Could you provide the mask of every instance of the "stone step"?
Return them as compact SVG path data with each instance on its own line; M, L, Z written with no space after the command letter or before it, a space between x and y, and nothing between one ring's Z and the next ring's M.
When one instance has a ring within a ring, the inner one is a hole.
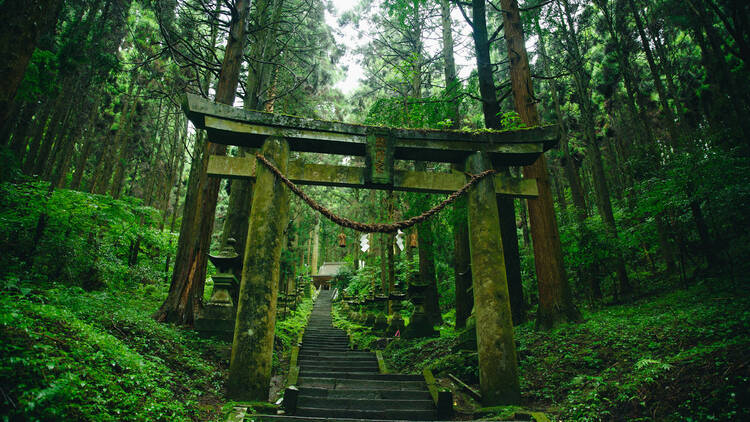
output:
M366 357L342 358L331 358L311 357L306 356L297 358L300 365L315 364L322 364L328 365L331 367L341 366L353 364L373 364L377 367L377 360L374 356Z
M328 352L343 353L347 352L351 350L348 345L337 345L309 346L301 345L300 352L304 351L311 353L326 353Z
M303 362L301 365L301 371L306 371L319 372L323 371L332 372L378 372L379 368L377 362L364 362L350 363L342 365L331 365L327 363L320 363L316 364L309 362Z
M246 415L242 422L393 422L393 419L362 419L340 418L330 418L322 417L302 416L280 415L265 415L254 414L250 415ZM481 420L467 419L462 422L482 422ZM519 421L518 422L528 421L528 419L514 419L507 422Z
M337 340L348 341L349 337L342 332L338 333L332 333L328 334L318 333L306 333L303 335L303 339L320 340Z
M348 342L349 338L344 335L335 334L327 335L316 335L318 334L312 336L308 335L303 335L303 341L319 341L324 342L328 341L339 342Z
M303 341L301 346L311 348L318 347L349 347L349 343L345 341Z
M392 391L405 390L413 391L426 389L426 384L422 381L375 380L367 379L350 379L327 377L329 378L314 377L308 376L300 376L298 383L299 387L320 388L334 390L390 390Z
M300 376L316 378L330 378L360 380L398 381L406 381L423 382L424 380L423 376L419 375L399 374L386 374L363 372L341 372L304 370L306 368L301 368Z
M305 345L312 346L319 345L323 346L332 345L349 345L349 341L344 339L340 340L322 340L324 339L317 340L303 339L302 344Z
M298 406L294 415L302 416L306 416L332 418L350 418L371 420L374 419L389 420L422 421L435 420L437 415L435 410L398 410L394 409L384 410L363 410L341 409L333 409L309 407L302 407Z
M418 410L433 411L435 408L432 399L416 400L382 399L365 399L343 398L326 398L320 397L299 395L297 403L297 407L345 410L375 410L379 411L396 410Z
M331 345L321 346L307 346L303 345L300 350L300 352L304 351L310 353L322 353L335 352L339 353L343 352L347 352L351 350L348 345L341 345L335 346Z
M275 415L246 415L242 422L362 422L362 419L336 418L307 417L299 416ZM369 420L366 422L391 422L389 421L385 421Z
M352 357L366 357L375 356L374 353L365 351L354 350L342 351L326 351L310 349L304 350L300 349L300 353L299 356L322 357L329 357L336 358L341 357L345 358Z
M342 336L348 338L345 332L341 330L335 329L318 329L314 330L305 330L304 336Z
M323 388L317 388L299 387L299 395L302 396L328 398L334 398L347 399L345 398L358 399L391 400L432 400L429 392L425 390L379 390L357 389L336 389L330 390Z

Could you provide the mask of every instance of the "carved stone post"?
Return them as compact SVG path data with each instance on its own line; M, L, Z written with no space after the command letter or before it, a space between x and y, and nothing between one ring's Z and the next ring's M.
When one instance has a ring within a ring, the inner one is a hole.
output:
M246 401L267 401L269 392L278 289L281 248L284 237L283 231L287 222L289 206L288 190L276 176L259 162L256 168L256 183L251 210L240 289L237 315L231 356L228 393L232 399ZM268 137L260 152L282 171L286 172L289 155L289 144L284 138Z
M520 391L516 351L513 336L513 329L502 243L493 177L487 177L480 181L468 192L468 218L472 272L479 364L480 387L484 405L498 405L517 404L520 400ZM466 164L467 171L476 174L491 168L492 164L487 153L478 152L468 157Z

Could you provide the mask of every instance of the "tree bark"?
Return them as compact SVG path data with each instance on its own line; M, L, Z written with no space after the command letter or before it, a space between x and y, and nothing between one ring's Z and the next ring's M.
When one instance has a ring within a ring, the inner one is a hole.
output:
M574 305L563 262L559 233L555 216L548 172L545 158L542 153L534 164L523 168L523 173L526 178L535 178L537 182L539 193L538 197L527 199L529 211L539 292L539 308L536 325L541 328L550 328L564 321L580 321L580 313ZM516 0L501 0L505 36L510 64L511 83L515 109L526 126L538 126L540 121L534 100L533 88L518 4Z
M460 84L457 77L454 55L454 42L452 34L452 26L450 6L449 0L440 0L443 46L442 44L443 58L445 63L444 68L444 73L446 89L446 95L448 103L449 115L451 122L450 129L458 129L460 126L460 109L459 111L460 102L457 97Z
M250 49L250 61L255 60L254 64L250 63L246 84L246 94L243 104L244 109L257 110L262 100L262 91L267 88L270 63L266 63L271 59L272 45L275 41L276 28L283 5L283 0L262 0L255 3L258 25L261 29L256 36L256 41ZM228 239L233 237L236 241L235 249L242 256L244 252L245 240L247 233L252 201L253 182L249 180L237 179L230 181L230 195L226 218L222 232L221 244L224 248ZM240 147L240 156L245 156L254 152L248 148ZM271 6L275 7L269 15L268 10Z
M225 155L226 146L206 142L206 145L199 145L201 153L193 156L201 157L198 168L191 168L189 185L194 184L196 192L189 202L186 198L177 254L168 296L154 316L159 321L174 322L180 324L192 324L197 309L200 305L204 289L208 254L209 250L220 180L215 178L209 180L207 176L208 156L213 155ZM238 83L245 36L246 19L249 7L249 0L237 0L232 13L230 29L218 82L215 101L219 103L232 105Z
M91 183L90 192L98 194L104 194L110 186L110 182L112 169L115 164L115 156L118 152L124 127L130 110L136 102L135 98L140 91L140 87L134 98L133 93L136 85L135 81L131 81L128 91L122 100L122 107L117 132L114 132L114 137L111 144L114 146L114 150L110 151L106 148L103 149L100 159L96 166L93 179Z

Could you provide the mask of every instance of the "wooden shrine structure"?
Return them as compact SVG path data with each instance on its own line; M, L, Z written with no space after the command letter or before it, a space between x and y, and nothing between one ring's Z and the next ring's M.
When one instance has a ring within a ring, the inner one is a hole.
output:
M332 122L245 110L215 103L194 95L187 95L184 105L185 113L197 128L206 129L210 142L256 148L296 185L318 185L435 193L452 193L466 184L469 176L460 172L425 172L396 170L395 160L412 160L462 164L468 173L477 174L489 169L532 164L542 153L558 143L555 127L546 127L508 131L477 131L473 132L391 128ZM256 157L210 156L208 163L208 174L215 177L256 179L244 256L230 367L229 390L235 392L242 391L238 398L246 400L266 400L270 378L283 231L287 223L289 206L288 189L266 166L257 164ZM468 220L479 360L480 384L483 396L493 401L514 400L519 394L517 362L499 220L496 196L537 197L537 184L535 179L510 178L502 173L480 180L468 193ZM313 164L290 160L290 151L309 152L364 157L365 167Z

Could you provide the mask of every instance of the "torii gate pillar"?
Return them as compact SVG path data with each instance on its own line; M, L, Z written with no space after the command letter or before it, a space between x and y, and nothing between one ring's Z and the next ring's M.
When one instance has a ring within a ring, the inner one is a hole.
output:
M280 260L284 229L287 223L289 207L288 190L274 174L264 166L256 166L256 182L249 222L249 227L245 249L237 312L231 356L228 389L229 396L235 400L248 401L267 401L269 392L279 279ZM277 166L282 172L286 172L289 156L289 145L286 139L278 137L268 137L260 152Z
M473 289L476 319L476 330L478 350L480 387L484 406L517 404L520 400L520 391L516 351L513 336L513 328L496 198L493 178L485 178L468 191L468 219ZM488 154L478 151L467 158L465 168L470 172L476 174L493 167Z

